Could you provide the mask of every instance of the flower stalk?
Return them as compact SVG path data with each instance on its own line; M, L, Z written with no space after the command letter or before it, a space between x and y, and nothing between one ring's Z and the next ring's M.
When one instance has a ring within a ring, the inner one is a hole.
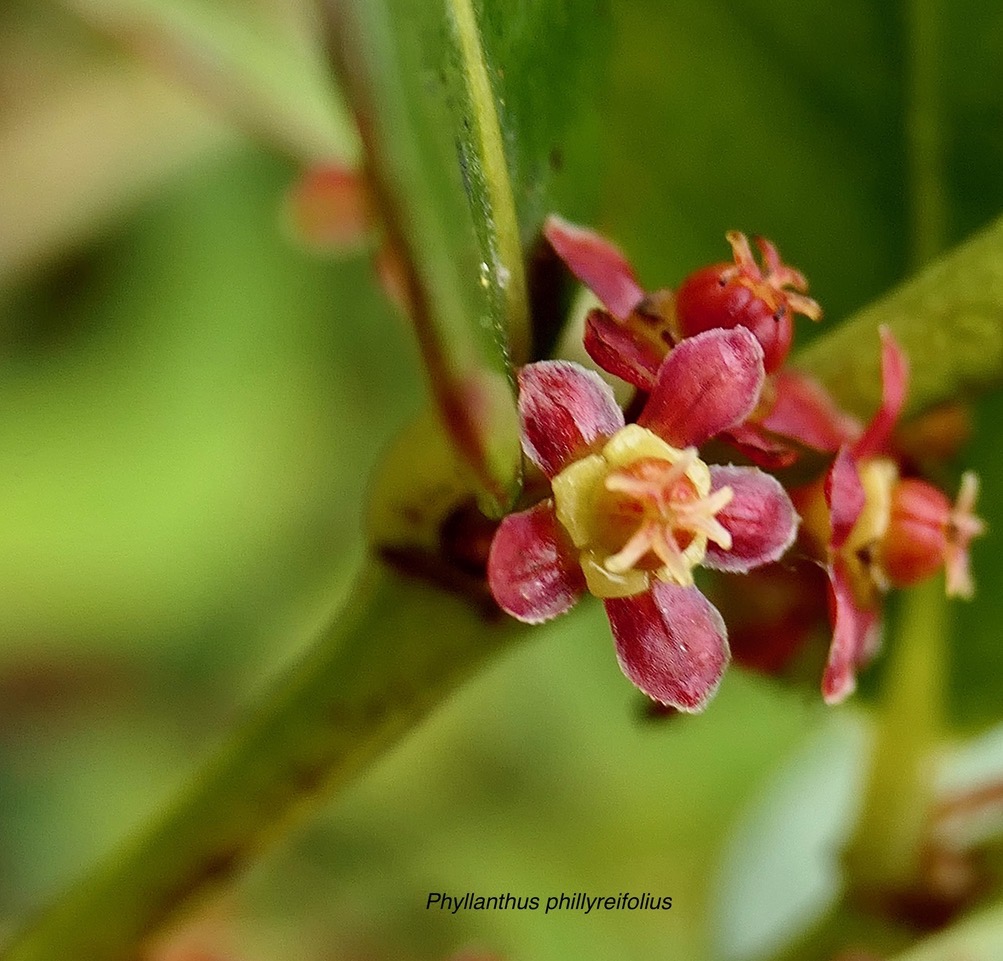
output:
M944 734L945 708L947 609L942 578L934 577L904 593L889 659L860 815L843 859L851 889L860 892L886 892L916 890L923 884L924 857L934 801L934 774Z

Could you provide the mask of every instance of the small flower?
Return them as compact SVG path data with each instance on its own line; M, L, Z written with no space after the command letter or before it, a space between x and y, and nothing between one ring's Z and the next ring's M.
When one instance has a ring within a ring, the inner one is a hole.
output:
M793 335L792 315L798 313L817 321L822 315L820 305L805 295L809 284L800 272L783 263L775 246L763 237L754 238L763 259L765 270L756 262L745 235L737 231L730 231L725 235L733 251L733 263L721 263L700 269L686 277L676 292L676 314L681 335L688 336L713 328L729 328L740 325L752 331L764 350L764 367L769 374L781 367L789 352Z
M985 523L973 514L979 484L977 475L970 471L963 475L957 501L953 506L942 492L925 481L914 478L899 479L892 492L888 527L881 544L877 560L892 586L905 587L921 581L945 566L947 596L969 599L974 595L974 585L969 568L968 551L971 540L985 532Z
M604 599L623 673L650 698L686 711L701 710L716 689L729 658L725 627L718 612L693 584L693 568L699 565L740 573L777 559L791 545L798 521L789 497L777 481L755 468L708 466L699 457L696 446L748 416L756 403L764 377L761 346L747 330L702 333L682 343L662 362L650 396L636 423L627 425L609 387L596 375L570 362L544 361L521 369L519 403L525 455L550 479L553 496L530 509L504 518L495 536L488 560L488 583L497 602L506 612L528 623L540 623L568 610L586 590Z
M763 349L768 378L759 404L746 420L728 431L725 438L761 467L789 466L799 456L795 444L828 453L857 438L862 428L856 420L838 409L820 385L802 374L781 369L790 348L795 312L819 319L822 309L802 292L808 288L803 275L782 263L775 247L766 239L756 238L765 263L765 271L755 262L745 235L732 231L727 236L733 248L734 262L717 264L694 272L685 279L675 295L667 288L646 294L623 253L599 235L552 215L545 221L544 234L572 273L590 288L606 309L590 311L585 323L584 346L597 365L646 393L651 391L661 363L668 352L683 339L710 329L743 327L753 333Z
M871 422L854 444L841 447L821 489L826 511L819 509L817 489L796 496L805 518L805 529L827 558L833 630L828 662L823 678L823 696L828 703L839 703L855 688L855 669L871 657L879 644L880 610L884 592L893 587L908 587L945 567L948 596L970 597L974 590L969 571L968 551L971 540L984 532L984 523L972 514L978 485L975 474L965 474L956 506L926 480L901 477L897 462L887 454L891 436L904 402L908 379L907 360L888 328L882 328L882 403Z

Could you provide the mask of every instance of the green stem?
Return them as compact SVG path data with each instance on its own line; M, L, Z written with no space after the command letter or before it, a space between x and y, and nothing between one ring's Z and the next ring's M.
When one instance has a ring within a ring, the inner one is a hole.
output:
M901 891L920 887L922 861L933 803L934 770L944 734L944 694L947 670L947 605L942 577L935 577L904 593L894 643L886 670L885 692L880 709L861 814L846 852L845 862L850 885L864 891Z
M279 683L223 750L202 771L169 812L33 921L0 956L5 961L132 961L142 940L200 894L227 881L312 801L342 786L410 729L464 679L513 637L514 621L487 620L470 603L402 578L375 562L362 573L350 604L316 645ZM421 633L422 624L435 624L435 633Z
M1003 218L987 228L798 353L794 364L814 375L850 411L868 417L880 404L880 378L877 327L888 324L910 358L911 374L907 408L913 414L944 401L984 392L1003 384Z

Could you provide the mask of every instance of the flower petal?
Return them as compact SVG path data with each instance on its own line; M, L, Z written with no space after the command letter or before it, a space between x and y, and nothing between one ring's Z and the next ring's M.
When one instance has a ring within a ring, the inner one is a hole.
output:
M668 348L659 352L651 341L641 337L628 325L619 322L604 311L592 309L586 318L584 344L586 351L598 366L644 391L650 392L654 386L658 370Z
M776 399L768 414L759 421L769 431L795 440L807 447L824 452L836 452L843 444L855 442L862 433L861 425L852 417L839 409L829 395L816 381L804 375L782 369L774 375Z
M856 668L866 661L875 651L879 643L880 611L860 608L855 599L844 563L838 558L829 573L830 579L829 593L833 635L828 658L822 681L822 691L825 702L831 705L840 703L853 692L856 686Z
M490 590L500 607L518 620L532 624L541 623L569 610L585 590L584 577L575 551L557 521L552 501L547 500L529 510L506 516L496 532L489 552L487 573Z
M654 389L638 420L639 424L652 430L677 447L697 446L713 436L744 421L756 406L764 381L763 350L753 334L742 326L731 329L713 329L685 339L670 352L660 367Z
M716 691L730 658L725 625L718 611L695 587L685 588L659 581L651 590L631 597L607 599L604 603L614 636L618 660L625 675L644 693L655 700L687 712L701 712Z
M704 563L706 567L731 572L743 572L779 559L793 543L799 520L787 492L775 478L755 468L728 466L710 466L712 491L728 486L733 492L732 500L714 516L731 535L733 544L728 551L713 542L708 543Z
M522 427L522 446L527 457L549 477L553 477L572 461L587 455L593 447L600 445L624 426L623 413L617 405L611 388L594 372L568 361L542 361L523 367L519 373L519 410Z
M574 275L593 291L606 308L617 318L625 320L644 298L645 294L638 282L628 261L618 248L594 232L571 223L555 215L550 215L545 222L543 232L555 251Z
M886 448L903 405L908 383L908 361L888 327L882 326L880 331L882 346L881 368L882 372L882 398L881 405L862 435L853 446L853 454L860 459L880 453Z
M866 494L858 472L856 462L848 448L843 447L839 451L825 479L824 488L825 499L829 509L831 529L831 546L833 550L838 550L844 545L866 504Z
M798 460L798 451L791 445L762 427L760 423L750 420L720 434L721 438L736 449L757 466L772 470L790 466Z

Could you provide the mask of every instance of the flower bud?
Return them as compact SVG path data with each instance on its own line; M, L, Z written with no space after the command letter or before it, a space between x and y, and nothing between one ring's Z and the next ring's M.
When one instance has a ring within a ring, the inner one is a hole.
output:
M899 481L893 488L890 519L886 534L880 546L880 562L891 584L900 587L910 586L932 575L943 565L947 546L947 534L951 505L946 496L930 484L920 479L908 478Z
M790 350L793 334L793 315L798 312L816 320L822 316L818 303L805 296L807 281L799 272L782 263L778 251L770 242L762 238L755 239L763 258L765 270L756 262L745 235L731 230L726 236L734 252L734 264L721 263L700 269L685 278L676 295L676 317L682 336L688 337L709 329L742 326L751 331L764 350L766 372L771 373L782 365Z

